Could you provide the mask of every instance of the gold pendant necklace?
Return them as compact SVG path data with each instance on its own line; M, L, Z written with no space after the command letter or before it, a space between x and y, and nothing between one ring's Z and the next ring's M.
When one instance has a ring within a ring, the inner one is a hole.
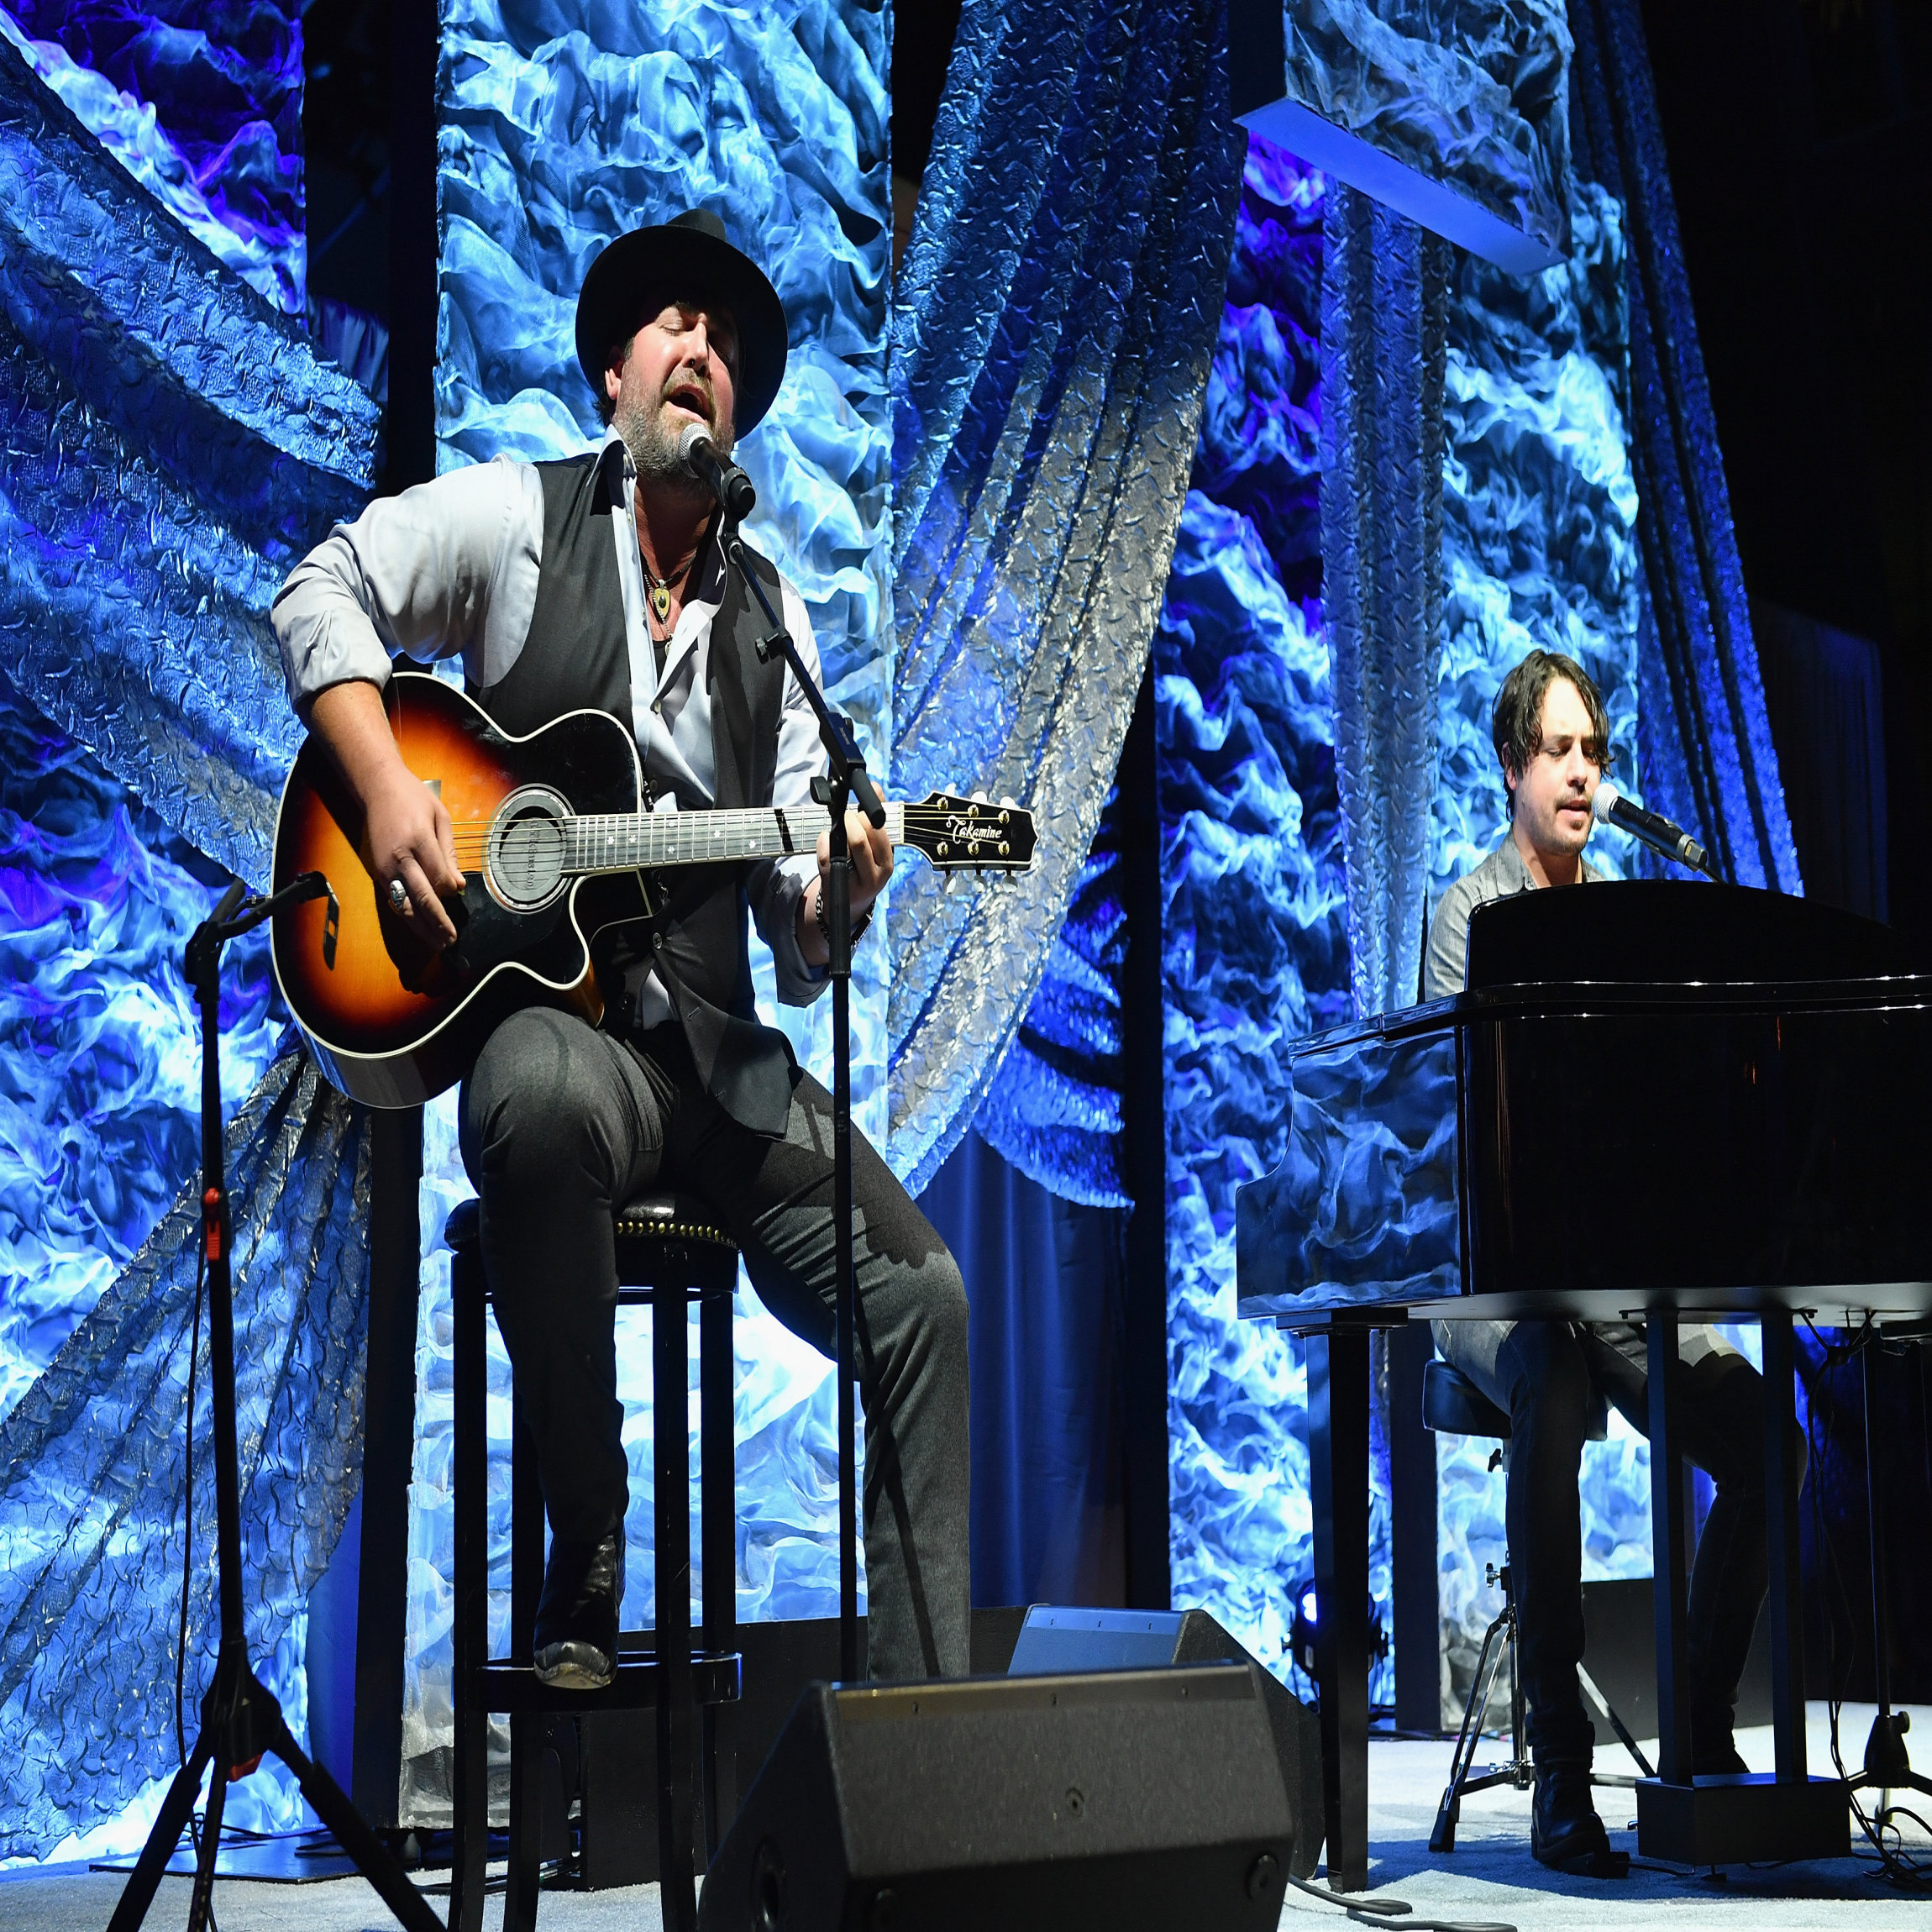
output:
M668 622L670 615L672 591L688 574L696 554L695 550L675 572L664 578L657 577L646 564L643 567L648 582L650 606L658 622L661 625Z

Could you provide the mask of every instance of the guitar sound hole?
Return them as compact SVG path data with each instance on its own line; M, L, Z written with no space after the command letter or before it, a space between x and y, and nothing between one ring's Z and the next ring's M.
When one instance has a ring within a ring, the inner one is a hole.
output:
M556 895L564 885L564 830L560 822L564 801L549 792L526 790L508 800L500 811L490 839L489 881L496 898L519 913L539 909Z

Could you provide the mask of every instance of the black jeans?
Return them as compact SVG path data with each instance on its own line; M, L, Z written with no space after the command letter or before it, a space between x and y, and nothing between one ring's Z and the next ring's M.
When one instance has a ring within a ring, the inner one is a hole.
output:
M832 1232L832 1101L816 1081L799 1074L785 1137L769 1140L737 1123L698 1085L681 1033L666 1025L631 1045L561 1013L531 1008L505 1020L486 1043L461 1095L460 1139L465 1163L481 1199L481 1255L512 1368L517 1416L532 1431L551 1530L557 1536L593 1542L622 1524L628 1491L616 1381L614 1208L653 1186L696 1195L737 1241L760 1300L785 1326L825 1353L833 1352L837 1246ZM857 1352L866 1429L864 1501L869 1669L879 1678L965 1674L969 1610L967 1303L953 1258L864 1136L853 1134Z
M1509 1551L1517 1600L1529 1744L1538 1762L1588 1756L1593 1738L1576 1672L1584 1651L1578 1486L1582 1449L1597 1387L1640 1432L1648 1435L1647 1375L1630 1357L1579 1323L1519 1321L1497 1355L1497 1391L1512 1418L1506 1509ZM1762 1378L1741 1356L1716 1353L1677 1367L1685 1457L1711 1477L1716 1488L1692 1566L1687 1615L1688 1672L1695 1745L1730 1737L1735 1696L1767 1585Z

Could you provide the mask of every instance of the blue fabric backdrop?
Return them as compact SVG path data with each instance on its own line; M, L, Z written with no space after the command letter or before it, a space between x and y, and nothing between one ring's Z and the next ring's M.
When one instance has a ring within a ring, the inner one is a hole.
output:
M1294 1584L1305 1572L1305 1452L1295 1352L1231 1320L1232 1190L1277 1160L1284 1047L1351 1001L1335 692L1316 544L1322 183L1278 151L1250 153L1238 218L1216 13L1205 2L969 6L912 250L899 343L901 654L888 713L880 648L837 673L901 781L1035 785L1055 862L1032 897L931 895L910 882L883 927L903 976L890 1034L895 1159L930 1175L984 1103L988 1128L1034 1179L1090 1205L1117 1199L1118 895L1095 834L1121 729L1152 637L1163 823L1173 1575L1280 1668ZM354 385L318 362L286 311L299 307L299 167L290 106L296 9L268 4L196 17L160 8L130 39L103 37L116 9L14 9L32 29L0 48L0 609L35 708L10 718L34 761L76 775L75 795L22 800L9 828L9 943L67 996L15 984L7 1011L8 1590L0 1621L0 1814L18 1824L1 1851L139 1838L170 1742L160 1609L179 1529L165 1473L178 1467L183 1258L192 1218L164 1214L189 1100L189 1034L165 963L226 865L258 880L293 734L262 617L286 563L369 488L376 413ZM1460 283L1462 326L1451 318L1446 648L1438 706L1438 864L1446 827L1474 838L1480 793L1467 734L1483 680L1518 631L1624 647L1635 610L1638 769L1652 800L1709 835L1735 877L1796 885L1632 0L1578 0L1576 145L1583 181L1565 204L1578 244L1531 307ZM782 212L839 265L858 305L802 290L802 470L831 478L827 635L883 638L884 338L841 335L878 289L883 16L838 1L747 24L739 13L689 48L638 43L638 21L540 1L507 8L476 65L453 67L451 166L475 190L473 230L513 263L516 210L577 207L569 175L545 176L544 123L525 129L507 108L545 76L588 108L665 85L677 62L723 89L752 147L788 155ZM244 1303L262 1520L291 1527L250 1608L259 1655L300 1718L301 1620L354 1469L334 1402L354 1399L360 1307L353 1292L359 1123L285 1063L256 1088L238 1146L259 1176L243 1215L264 1230L264 1252L309 1258ZM1040 1489L1016 1460L983 1475L984 1595L1000 1596L1072 1546L1068 1592L1104 1587L1106 1405L1037 1379L1074 1343L1100 1354L1116 1209L1084 1217L990 1166L969 1141L961 1245L978 1243L1015 1431L1066 1479ZM776 1472L746 1546L801 1552L809 1579L829 1510L823 1455L788 1424L768 1451ZM107 1719L49 1646L144 1619L120 1723L132 1760L97 1750ZM449 447L464 437L582 431L568 401L513 406L549 379L466 387L452 348ZM232 1095L266 1067L273 1035L257 958L238 959ZM774 1348L750 1414L790 1416L829 1394L816 1360ZM1494 511L1516 491L1575 510L1525 559ZM451 339L522 312L466 303L487 249L449 260ZM1620 215L1630 239L1629 365L1600 324ZM87 1567L100 1498L127 1503L115 1563ZM266 1777L247 1788L263 1825L294 1822L286 1790ZM737 75L731 49L795 74L802 93ZM1585 363L1628 428L1614 437L1607 408L1562 386ZM1016 1529L992 1499L1051 1495L1054 1508ZM205 1662L205 1595L192 1598L191 1693ZM482 192L507 150L523 156L515 197ZM1628 446L1641 574L1611 450ZM430 1564L422 1581L422 1631L443 1614ZM30 1205L57 1168L66 1220ZM155 1239L98 1306L107 1268ZM427 1227L449 1194L447 1162L432 1172Z

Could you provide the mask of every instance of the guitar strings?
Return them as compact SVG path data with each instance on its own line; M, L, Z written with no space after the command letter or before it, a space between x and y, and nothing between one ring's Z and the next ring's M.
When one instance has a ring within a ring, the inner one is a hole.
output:
M626 825L627 837L661 831L674 843L771 834L777 830L769 811L753 811L742 816L726 812L677 815L590 815L541 821L557 827L564 841L607 838L611 824ZM498 827L494 819L453 822L453 841L459 849L486 853ZM948 831L958 815L937 811L906 811L901 818L901 837L909 832L936 833ZM829 822L826 816L807 816L797 829L813 837ZM983 821L987 837L1005 830L995 821ZM728 827L715 822L727 818L738 820Z
M779 808L763 807L682 813L632 813L571 815L549 822L566 827L634 819L669 827L679 823L707 825L720 820L741 820L759 824L770 822ZM906 806L887 809L900 811L906 822L918 822L944 824L962 816L957 810ZM829 815L822 807L782 807L788 816L822 825L828 822ZM479 828L486 830L497 822L492 817L452 821L453 829ZM1030 816L1022 808L1000 808Z

